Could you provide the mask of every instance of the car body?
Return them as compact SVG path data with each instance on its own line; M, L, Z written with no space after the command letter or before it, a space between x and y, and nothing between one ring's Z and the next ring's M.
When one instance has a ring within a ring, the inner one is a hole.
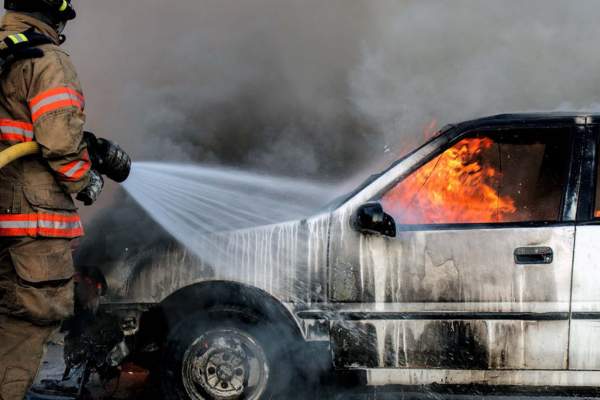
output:
M450 125L441 130L438 135L318 214L304 220L214 235L204 248L193 249L195 254L211 254L209 262L178 246L128 253L104 270L111 289L104 306L120 315L133 336L144 333L143 316L157 309L194 311L219 303L262 308L269 318L285 320L304 343L325 347L333 368L359 372L367 385L487 384L496 385L600 387L600 319L600 213L595 212L600 115L567 113L501 115ZM442 215L445 201L435 203L434 189L427 189L435 179L449 183L441 195L453 196L450 215ZM420 188L408 202L409 190L401 185L409 179ZM438 167L440 163L463 174L457 181ZM401 208L388 209L395 199L404 198ZM185 318L170 310L166 319ZM491 204L491 216L482 204ZM449 167L450 160L460 164Z

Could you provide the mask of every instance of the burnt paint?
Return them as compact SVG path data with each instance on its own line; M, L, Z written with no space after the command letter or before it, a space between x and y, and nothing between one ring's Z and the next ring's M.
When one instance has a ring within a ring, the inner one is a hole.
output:
M411 349L407 350L412 367L419 367L461 369L487 369L489 355L486 349L486 343L487 331L484 325L476 325L467 321L436 321L427 325L424 332Z
M487 348L487 329L485 325L474 321L428 321L420 335L411 329L405 329L399 341L396 332L391 326L386 326L383 337L377 334L375 323L365 322L331 321L331 333L336 366L344 368L360 367L373 368L438 368L461 369L488 369L490 357Z
M358 352L353 360L351 353L347 358L342 357L343 367L368 367L360 364L365 360L377 359L376 368L406 368L423 369L434 368L454 370L458 369L479 370L560 370L566 368L566 345L567 329L563 321L473 320L387 320L389 321L331 321L332 327L339 332L331 340L343 339L346 343L350 341ZM365 335L357 332L372 332L376 335ZM547 332L554 332L551 340L547 336ZM370 345L367 340L374 340L375 346ZM365 354L374 350L375 354Z
M334 365L338 368L358 367L377 368L379 364L378 360L377 343L377 332L373 325L366 323L362 323L348 324L342 321L332 323L330 330L332 342L332 348L334 356Z

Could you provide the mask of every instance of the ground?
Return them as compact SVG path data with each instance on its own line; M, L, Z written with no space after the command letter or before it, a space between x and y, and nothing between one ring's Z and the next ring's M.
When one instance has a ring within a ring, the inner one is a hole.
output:
M600 392L596 393L585 392L567 393L532 391L524 393L507 392L500 390L486 390L470 388L456 388L452 394L438 387L433 390L417 389L411 389L396 387L362 388L350 388L339 385L323 385L309 398L323 400L407 400L411 399L420 400L470 400L474 399L505 400L534 400L545 399L556 400L579 399L600 400ZM92 399L113 400L128 399L143 400L160 400L155 396L157 392L156 388L151 387L141 388L137 396L132 397L130 390L132 386L126 385L128 389L116 391L113 397L106 397L106 391L103 395L98 392ZM293 399L287 396L278 400L303 400L307 397L302 397ZM111 391L115 388L106 388Z

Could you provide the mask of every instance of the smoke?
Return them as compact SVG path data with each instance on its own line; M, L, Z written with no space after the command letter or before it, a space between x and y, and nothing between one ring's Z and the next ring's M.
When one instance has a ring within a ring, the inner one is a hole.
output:
M87 98L88 128L125 146L137 160L193 161L312 179L340 181L373 172L425 140L422 130L433 118L443 124L500 112L589 108L599 104L596 77L600 67L600 56L595 50L600 32L600 3L594 0L550 0L456 1L430 0L325 0L195 0L130 2L81 0L76 3L80 17L69 27L67 47L80 72ZM110 207L125 207L124 200L114 200ZM100 206L109 206L109 195ZM102 222L94 220L92 230Z
M89 102L90 126L103 135L114 137L130 148L137 160L195 161L256 169L286 175L339 177L346 175L348 166L360 164L371 147L377 147L377 135L355 109L348 80L352 66L360 64L360 43L375 26L369 3L337 1L321 2L260 0L247 2L231 1L180 1L176 3L151 0L135 6L116 2L80 2L80 17L70 31L69 47L80 70Z
M600 3L592 1L579 1L576 8L569 1L483 1L461 0L457 1L424 1L402 2L405 6L389 10L380 21L380 34L365 43L360 63L351 73L352 98L356 106L372 119L389 142L412 132L423 121L433 117L445 123L504 112L551 111L563 107L573 110L597 108L598 98L595 77L600 61L598 55L591 52L600 30L593 20L600 10Z
M137 159L199 161L311 177L346 178L381 156L386 144L395 156L422 141L421 128L434 118L442 123L507 111L554 110L567 103L576 110L598 102L595 80L600 58L594 51L600 28L596 21L600 6L596 0L578 1L575 8L570 0L446 1L416 0L410 1L280 0L182 0L175 3L153 0L138 3L78 1L79 17L70 28L68 46L80 71L88 99L89 127L126 145Z

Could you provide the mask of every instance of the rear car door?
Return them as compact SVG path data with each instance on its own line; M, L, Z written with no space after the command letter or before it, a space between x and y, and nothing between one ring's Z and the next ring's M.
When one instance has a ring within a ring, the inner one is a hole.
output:
M575 130L573 126L534 126L472 129L457 136L419 161L406 172L391 179L388 185L370 200L379 202L385 212L395 218L396 237L358 232L347 228L350 211L346 210L332 226L330 299L337 311L330 324L336 366L370 368L505 370L523 369L556 370L567 368L571 274L575 231L573 205L578 170L573 161Z
M570 334L569 369L574 370L600 370L600 314L600 164L599 160L600 138L600 127L597 116L595 122L589 117L586 133L582 141L584 145L582 149L582 168L581 191L578 209L574 260L572 308Z

